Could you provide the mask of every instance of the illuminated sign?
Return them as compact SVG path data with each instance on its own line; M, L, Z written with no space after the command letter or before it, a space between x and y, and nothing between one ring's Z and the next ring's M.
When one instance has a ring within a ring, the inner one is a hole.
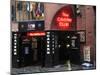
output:
M44 32L28 32L27 35L30 36L45 36L47 34Z
M74 8L70 5L67 5L63 7L56 12L54 17L53 18L51 25L52 23L51 28L51 29L55 30L53 29L57 30L55 29L60 30L75 30L76 26L76 25L75 21L76 23L75 15L73 9Z
M71 16L67 13L63 11L64 12L60 12L62 13L56 18L57 25L62 28L70 27L69 26L72 21L72 18L69 17Z

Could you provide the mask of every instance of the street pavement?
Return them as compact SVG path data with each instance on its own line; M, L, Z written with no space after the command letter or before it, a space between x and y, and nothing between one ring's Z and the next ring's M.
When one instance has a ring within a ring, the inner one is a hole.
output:
M66 65L59 65L52 67L46 68L48 67L35 66L30 66L19 68L12 68L11 70L11 74L13 75L26 74L39 73L52 72L57 72L61 71L59 72L64 71L73 71L86 69L81 67L83 66L78 65L70 64L72 65L68 65L64 64ZM88 70L93 69L94 69L93 66L92 68L88 68Z

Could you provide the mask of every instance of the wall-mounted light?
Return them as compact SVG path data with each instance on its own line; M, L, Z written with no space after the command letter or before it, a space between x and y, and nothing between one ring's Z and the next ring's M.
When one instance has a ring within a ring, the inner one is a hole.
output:
M70 38L70 36L67 36L67 38Z
M47 48L47 51L51 50L49 49L51 48Z
M47 38L48 42L50 39L51 38Z
M59 49L61 46L62 45L58 45Z
M47 32L47 34L50 34L50 32Z
M14 43L14 45L17 45L17 43Z
M14 36L14 39L17 39L17 36Z
M68 43L66 46L67 48L71 46L69 45Z
M14 34L14 36L17 36L17 34Z
M48 37L50 37L50 35L45 35Z
M54 47L54 45L51 46Z
M76 5L76 15L81 17L81 14L80 5Z
M47 54L50 54L49 50L48 52L47 50Z
M17 42L17 40L14 40L14 42Z
M54 48L51 49L54 50Z
M17 49L14 49L14 51L17 51Z
M16 47L18 46L14 46L14 49L18 48Z
M51 52L54 54L54 51Z
M51 41L47 41L47 44L51 43L49 42Z
M17 55L16 51L15 53L14 51L14 55Z
M47 47L50 47L50 45L47 45Z

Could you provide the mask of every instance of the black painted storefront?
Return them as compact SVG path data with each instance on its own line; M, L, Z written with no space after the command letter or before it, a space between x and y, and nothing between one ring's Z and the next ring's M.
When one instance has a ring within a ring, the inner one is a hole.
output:
M80 48L79 33L78 35L76 31L58 31L54 30L56 31L43 31L47 34L44 36L29 36L28 37L27 32L13 32L12 35L12 67L17 67L32 66L32 65L35 66L49 67L53 67L53 66L61 64L65 64L67 60L70 60L72 64L80 64L81 60L80 59ZM14 51L14 35L17 34L17 53L15 56Z

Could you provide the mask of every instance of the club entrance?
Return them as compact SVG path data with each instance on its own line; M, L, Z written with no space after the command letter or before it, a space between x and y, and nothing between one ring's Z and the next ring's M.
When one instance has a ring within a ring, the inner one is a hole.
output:
M60 32L58 36L58 43L59 57L59 63L62 64L66 64L66 61L70 60L71 62L71 63L75 64L79 64L80 62L80 46L79 35L73 32Z
M80 45L79 34L76 33L78 32L72 31L49 31L51 32L47 31L46 33L48 34L46 36L47 42L46 46L47 44L46 54L45 62L45 66L49 67L62 64L66 64L67 61L70 60L72 64L80 64L81 60L80 59Z
M34 66L51 67L56 65L65 64L67 60L70 60L72 64L80 64L80 46L79 35L75 32L71 31L67 32L69 31L47 31L39 33L35 32L37 33L32 32L28 33L25 32L21 33L17 33L17 40L18 38L17 43L18 43L17 48L17 55L15 55L13 54L13 58L14 60L13 59L12 63L17 65L13 65L13 67L17 67ZM13 43L14 43L14 39L13 38ZM11 47L14 48L14 46L13 44L13 47ZM14 49L13 50L13 52L14 54ZM15 34L14 32L13 36Z

